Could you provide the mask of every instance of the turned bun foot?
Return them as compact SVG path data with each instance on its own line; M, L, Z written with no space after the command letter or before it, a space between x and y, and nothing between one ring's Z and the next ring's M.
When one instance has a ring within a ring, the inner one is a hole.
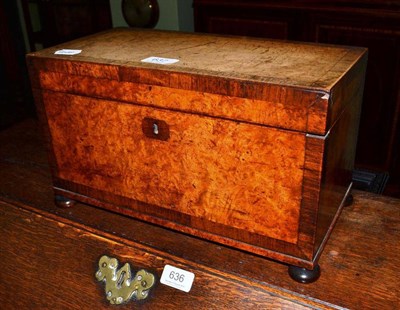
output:
M316 265L312 270L304 268L291 265L291 266L288 267L288 272L291 278L296 281L300 283L306 284L314 282L320 277L321 271L319 265Z
M60 195L56 195L55 198L55 202L58 207L65 208L69 208L75 205L76 203L76 201L66 197Z
M349 193L346 198L344 202L344 207L347 207L353 204L354 198L353 200L353 195Z

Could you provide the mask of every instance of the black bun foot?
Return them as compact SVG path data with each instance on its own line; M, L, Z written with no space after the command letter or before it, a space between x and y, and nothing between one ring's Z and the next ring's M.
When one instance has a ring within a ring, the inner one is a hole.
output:
M353 200L353 196L352 194L348 194L344 202L344 207L347 207L353 204L354 198Z
M288 267L288 272L291 278L296 281L300 283L306 284L314 282L320 277L321 271L319 265L317 265L311 270L291 265L291 266Z
M68 208L73 207L76 203L76 201L65 197L60 195L56 195L55 198L55 202L58 207L64 208Z

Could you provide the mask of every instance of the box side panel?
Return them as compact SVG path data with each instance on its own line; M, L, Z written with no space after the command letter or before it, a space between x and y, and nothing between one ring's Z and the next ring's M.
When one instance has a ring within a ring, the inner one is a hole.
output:
M341 101L346 108L338 117L325 140L326 146L324 158L324 166L321 187L321 191L318 215L318 220L315 247L316 251L319 248L324 246L324 241L330 233L335 223L337 215L340 211L339 207L347 192L351 184L353 170L356 150L359 121L364 85L365 69L365 62L358 67L357 75L353 73L352 83L347 84L348 90L339 91L340 96L335 97Z
M355 64L348 63L348 71L344 75L333 87L330 93L330 106L328 110L326 125L326 132L333 127L336 122L342 114L345 109L358 109L353 112L358 114L360 110L364 86L364 83L368 54L366 49ZM356 131L358 134L358 116L356 116L357 119L354 120L356 128L349 128L350 132ZM361 90L361 94L357 93ZM352 106L356 105L356 107Z

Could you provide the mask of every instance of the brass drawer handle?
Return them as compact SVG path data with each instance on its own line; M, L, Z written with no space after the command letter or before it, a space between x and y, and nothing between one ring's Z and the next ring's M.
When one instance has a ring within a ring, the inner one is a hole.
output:
M105 291L107 299L112 304L120 304L128 301L133 298L137 300L144 300L148 295L149 291L156 281L154 275L142 269L137 272L132 280L130 265L127 263L117 271L118 265L118 260L104 255L100 259L98 264L99 268L96 273L96 280L105 282Z

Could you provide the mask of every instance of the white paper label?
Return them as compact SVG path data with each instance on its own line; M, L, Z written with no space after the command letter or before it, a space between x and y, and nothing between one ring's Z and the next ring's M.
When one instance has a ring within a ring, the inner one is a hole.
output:
M164 58L160 57L156 57L152 56L141 60L143 62L157 64L165 65L177 63L179 60L180 59Z
M168 265L165 265L160 281L162 284L181 290L185 292L189 292L192 286L194 279L195 275L191 272L186 271L179 268Z
M60 55L76 55L82 52L82 50L72 49L60 49L62 50L58 50L53 54Z

